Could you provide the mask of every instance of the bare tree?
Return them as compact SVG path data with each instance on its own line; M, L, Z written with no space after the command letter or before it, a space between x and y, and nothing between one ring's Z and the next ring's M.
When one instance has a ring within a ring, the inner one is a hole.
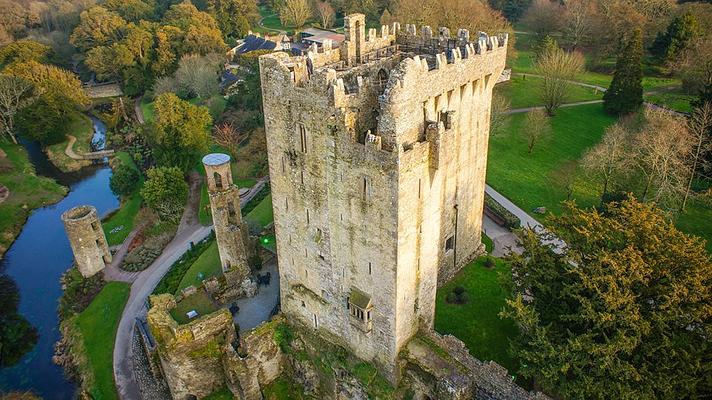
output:
M203 56L192 54L183 56L180 60L174 76L175 81L179 90L183 90L191 95L205 99L211 97L219 92L219 73L221 69L223 61L222 57L214 53ZM170 89L170 84L165 87Z
M528 147L528 153L531 154L536 143L541 139L551 133L551 128L549 118L544 110L536 108L528 112L526 116L526 126L523 131L526 136Z
M548 0L535 0L528 8L522 19L523 23L533 31L541 38L560 29L562 22L563 8L560 3Z
M230 154L235 158L237 157L237 151L241 142L245 139L247 135L238 131L230 122L225 122L215 127L213 136L216 143L221 146L227 149Z
M22 78L3 74L0 77L0 124L2 125L3 133L9 137L14 143L18 143L14 131L14 124L15 116L21 109L34 103L38 96L30 82Z
M584 169L592 176L601 180L603 184L601 198L608 192L609 187L614 180L625 175L632 161L632 156L629 150L630 134L623 125L619 122L607 128L602 140L595 146L586 152L582 158L581 163Z
M571 84L571 80L584 70L583 66L584 64L583 56L579 53L573 52L566 52L560 48L554 43L544 48L537 57L536 66L536 72L542 76L541 93L541 97L547 112L552 117L558 108L566 100Z
M564 188L566 192L566 200L570 200L573 194L574 186L577 177L576 173L578 169L578 162L575 160L568 160L563 163L555 170L551 172L550 177L551 180L554 185Z
M668 206L679 198L684 193L687 181L689 168L687 161L693 147L692 138L683 120L662 110L649 108L645 110L645 124L636 135L634 146L637 152L636 159L637 164L645 179L645 185L641 196L643 200L653 200L664 206Z
M567 0L565 4L565 11L562 18L562 30L568 44L572 50L577 49L589 36L592 29L592 16L595 12L594 0Z
M705 177L705 173L710 167L705 157L712 149L712 135L710 135L712 128L712 104L707 102L694 110L688 121L688 130L692 138L693 146L689 163L689 178L685 190L680 210L684 212L694 179L697 176Z
M280 8L279 13L280 20L284 26L285 25L293 26L298 30L303 27L308 19L312 17L312 10L307 0L285 0L284 5Z
M494 93L492 97L490 116L490 135L494 136L502 132L506 125L508 112L510 108L510 102L505 96L499 93Z
M316 9L319 16L321 20L321 27L327 29L333 26L335 15L335 10L328 1L324 1L316 0Z

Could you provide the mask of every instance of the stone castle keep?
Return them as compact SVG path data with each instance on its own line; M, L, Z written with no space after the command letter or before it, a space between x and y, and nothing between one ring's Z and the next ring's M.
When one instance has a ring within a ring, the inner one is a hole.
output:
M84 277L91 277L105 268L106 264L111 262L112 256L109 250L105 235L95 207L90 206L78 206L64 212L61 217L73 252L78 269Z
M285 53L273 53L259 57L281 286L281 309L290 322L312 327L341 343L362 359L374 362L393 383L399 380L397 361L400 351L419 329L433 329L436 288L482 251L481 230L492 88L505 67L507 36L488 36L482 33L472 39L468 30L460 29L453 38L446 27L434 34L429 26L418 31L410 24L403 30L396 24L366 31L364 14L356 14L345 17L345 41L336 49L327 41L321 49L313 45L306 56L292 57Z

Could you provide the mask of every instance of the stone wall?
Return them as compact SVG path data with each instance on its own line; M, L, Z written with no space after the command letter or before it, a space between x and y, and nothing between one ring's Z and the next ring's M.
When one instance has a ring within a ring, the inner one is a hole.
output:
M61 217L73 252L78 269L85 278L91 277L98 272L104 269L105 265L111 262L112 259L101 223L98 217L96 208L92 206L77 206L63 213Z
M260 66L278 256L280 261L282 311L291 322L307 325L342 338L350 350L360 358L376 363L392 382L399 380L396 361L400 349L421 326L432 327L436 288L482 251L481 228L492 86L503 69L506 56L506 37L480 36L472 43L466 30L460 30L453 40L445 29L435 38L426 26L418 36L413 26L402 32L397 24L366 36L362 14L346 17L346 39L339 49L312 49L306 57L290 57L284 53L274 53L260 57ZM359 293L365 309L356 311L350 301L353 293Z

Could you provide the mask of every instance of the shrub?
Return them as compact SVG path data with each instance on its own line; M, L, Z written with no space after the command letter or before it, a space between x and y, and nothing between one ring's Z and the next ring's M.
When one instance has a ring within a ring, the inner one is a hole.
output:
M496 201L490 196L485 192L485 206L493 213L499 217L504 221L504 226L510 229L514 229L519 228L521 224L521 220L515 215L509 211Z
M484 262L484 266L487 268L494 268L496 265L495 259L491 257L487 257Z
M149 207L158 212L162 219L177 222L180 218L188 193L188 186L184 179L182 171L178 168L174 167L158 167L147 170L148 179L141 190L141 194Z
M453 289L453 291L454 293L459 296L463 294L465 291L465 290L462 286L458 286Z
M464 304L469 301L469 297L465 290L463 286L456 286L452 291L447 294L445 299L447 303L454 304Z
M140 180L139 172L135 168L121 163L114 171L110 179L110 188L116 195L123 196L131 195L137 187Z

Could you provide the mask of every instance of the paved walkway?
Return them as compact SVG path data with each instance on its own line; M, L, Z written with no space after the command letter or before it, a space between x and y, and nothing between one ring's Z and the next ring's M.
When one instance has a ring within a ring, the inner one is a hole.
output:
M68 141L67 145L65 149L65 154L69 157L75 160L82 160L101 159L108 156L113 154L115 150L102 150L94 152L79 154L74 151L73 146L77 140L75 136L67 134Z
M140 107L143 97L143 95L135 99L134 108L135 114L139 124L144 124L145 122L143 112L141 106Z
M276 257L273 257L264 264L259 274L270 273L271 279L269 285L259 286L259 291L254 297L240 299L236 301L240 311L233 318L238 325L241 333L247 331L256 327L263 322L269 319L273 310L279 302L279 274L277 266Z
M565 103L559 106L560 108L577 106L591 104L603 103L603 100L591 100L587 101L584 101L568 103ZM510 114L523 113L528 112L535 109L545 109L545 106L535 106L531 107L528 107L508 110L505 114L509 115Z
M118 281L131 283L135 281L139 275L141 271L126 271L120 268L127 253L129 247L133 240L140 230L140 227L136 227L125 239L116 252L112 257L112 262L104 268L104 279L108 281Z

